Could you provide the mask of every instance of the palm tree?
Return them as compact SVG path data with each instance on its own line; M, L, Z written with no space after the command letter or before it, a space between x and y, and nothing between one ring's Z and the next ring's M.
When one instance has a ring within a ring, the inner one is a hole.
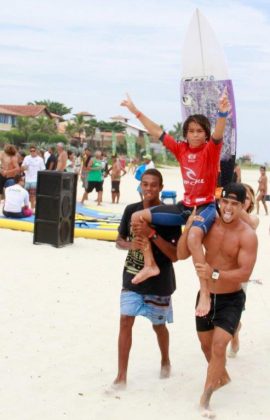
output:
M32 123L32 131L38 133L40 132L50 134L56 134L57 130L54 120L51 119L44 116L40 116L36 118L35 118Z
M21 132L25 138L26 142L33 131L33 118L25 117L17 117L16 122L16 126L20 133Z
M173 129L169 131L169 134L173 136L176 140L182 140L183 138L183 134L182 123L178 122L175 125L174 123Z

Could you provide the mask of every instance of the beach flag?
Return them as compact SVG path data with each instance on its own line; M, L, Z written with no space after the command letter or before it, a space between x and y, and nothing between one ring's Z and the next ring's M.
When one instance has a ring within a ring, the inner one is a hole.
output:
M136 137L133 135L126 134L125 137L126 141L127 153L128 158L134 158L136 155Z
M149 136L145 133L143 134L145 146L145 154L151 154L150 149L150 141Z
M114 132L112 132L112 155L116 155L117 140L116 133Z

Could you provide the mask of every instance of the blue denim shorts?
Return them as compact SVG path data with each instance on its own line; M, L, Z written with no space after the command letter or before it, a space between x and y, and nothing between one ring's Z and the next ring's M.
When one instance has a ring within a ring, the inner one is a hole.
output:
M173 317L172 300L170 296L144 295L131 291L125 289L121 291L120 302L120 309L121 315L125 315L135 317L140 315L146 317L151 321L153 325L159 325L167 323L165 322L172 323L173 321Z

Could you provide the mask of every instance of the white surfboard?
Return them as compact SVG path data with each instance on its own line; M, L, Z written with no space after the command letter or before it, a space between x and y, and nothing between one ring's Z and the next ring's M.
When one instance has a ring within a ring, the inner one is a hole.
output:
M217 114L217 106L219 98L226 87L231 105L231 112L228 118L224 135L224 143L221 156L222 182L224 186L231 178L235 160L236 148L236 113L232 81L229 79L227 63L223 52L210 25L207 20L197 8L188 27L188 29L183 47L182 62L181 95L181 108L183 120L193 114L202 114L208 117L211 123L212 129L215 125Z

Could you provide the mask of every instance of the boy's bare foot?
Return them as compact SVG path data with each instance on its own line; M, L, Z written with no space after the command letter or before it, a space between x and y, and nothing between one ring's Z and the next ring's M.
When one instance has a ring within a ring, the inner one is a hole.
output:
M138 284L146 280L151 277L158 275L160 272L159 268L156 266L146 266L132 279L132 283L134 284Z
M203 316L207 315L210 310L211 305L209 293L204 293L200 292L200 295L198 304L196 308L195 315L199 317L203 317Z
M166 379L170 377L171 370L171 366L170 363L167 363L161 366L160 375L160 379Z

